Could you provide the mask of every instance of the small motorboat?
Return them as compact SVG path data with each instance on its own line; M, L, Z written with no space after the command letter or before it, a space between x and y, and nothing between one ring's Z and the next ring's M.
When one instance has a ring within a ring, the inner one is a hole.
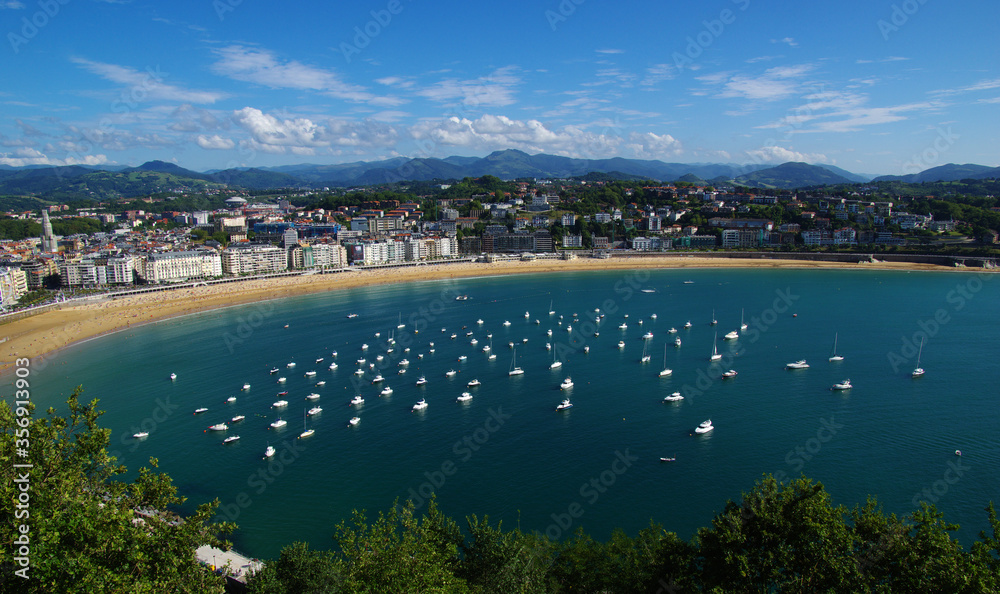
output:
M559 411L566 410L573 407L573 404L571 403L569 398L565 398L558 406L557 404L556 410Z
M380 395L381 396L388 396L392 394L393 392L392 388L388 386L386 386L381 390Z
M228 444L236 441L240 439L240 435L233 435L235 436L230 436L224 439L222 443L224 444Z
M232 418L230 422L233 423L241 422L246 419L244 415L237 415Z
M426 378L422 375L416 382L417 387L418 386L425 385L427 382Z
M467 402L472 400L473 396L468 392L463 392L457 399L458 402Z
M359 394L360 395L356 395L350 402L350 405L360 405L364 404L365 401L363 397Z
M139 432L132 434L132 438L135 439L142 439L148 437L149 433L147 432Z
M198 414L206 412L208 409L209 408L202 407L201 408L197 408L194 412L194 414Z
M474 379L470 381L467 384L468 387L477 387L481 385L481 383L478 379Z
M352 417L349 421L349 425L352 426L357 426L360 422L360 417L354 416L356 417Z
M712 424L711 420L706 420L699 424L699 426L694 429L695 433L702 434L707 433L713 430L715 428Z
M674 392L664 398L663 402L672 402L679 401L684 399L683 395L679 392Z
M412 406L412 410L414 411L418 411L426 409L428 405L425 399L422 399Z
M208 427L208 430L217 431L224 431L228 430L228 426L224 423L219 423Z

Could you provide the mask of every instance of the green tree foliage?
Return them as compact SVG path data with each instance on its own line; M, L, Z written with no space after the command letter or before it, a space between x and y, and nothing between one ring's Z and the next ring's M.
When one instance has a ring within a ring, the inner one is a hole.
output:
M223 592L223 581L195 562L195 549L202 544L225 546L218 538L236 527L228 523L210 523L219 501L200 505L192 515L182 519L165 511L184 502L168 476L157 472L155 458L130 484L115 479L127 471L107 452L110 430L98 427L97 399L85 405L78 401L83 389L78 387L68 399L68 416L62 417L50 408L45 416L35 416L33 405L13 410L6 402L0 403L0 458L9 462L0 467L0 516L0 560L5 580L0 587L5 591L50 593L55 592ZM27 580L12 575L21 523L28 525L30 567ZM14 480L25 470L13 468L13 460L30 462L30 507L14 510L20 492Z

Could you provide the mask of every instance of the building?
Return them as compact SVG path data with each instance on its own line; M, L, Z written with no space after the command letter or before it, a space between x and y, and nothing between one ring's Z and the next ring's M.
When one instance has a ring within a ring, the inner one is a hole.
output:
M722 248L754 248L763 246L765 230L760 228L741 228L739 229L724 229L722 232Z
M287 270L288 266L287 256L285 250L269 244L251 243L239 243L228 246L222 253L222 273L237 275L264 274Z
M179 282L196 279L211 278L222 276L223 272L222 260L219 254L213 251L191 251L151 253L140 259L135 264L135 269L140 278L148 283Z
M582 235L565 235L562 239L562 248L582 248L583 246Z
M0 303L5 307L10 307L17 304L21 297L28 292L27 278L25 273L21 268L0 268Z

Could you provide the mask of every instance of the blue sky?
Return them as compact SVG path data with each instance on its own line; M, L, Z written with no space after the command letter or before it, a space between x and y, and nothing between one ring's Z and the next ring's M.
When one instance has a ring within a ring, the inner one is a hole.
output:
M394 157L480 156L505 148L585 158L623 157L682 162L781 163L791 160L832 164L859 173L910 173L950 162L1000 166L1000 43L1000 5L994 0L938 0L807 2L744 0L641 2L574 0L482 2L387 0L342 3L205 0L164 3L122 0L0 0L4 39L0 96L0 164L138 164L156 158L196 170L303 163L336 163Z

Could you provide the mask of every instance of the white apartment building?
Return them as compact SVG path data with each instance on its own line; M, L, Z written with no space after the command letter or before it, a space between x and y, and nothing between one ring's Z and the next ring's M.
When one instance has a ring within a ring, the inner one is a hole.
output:
M232 244L223 250L221 258L222 272L226 274L236 275L263 274L287 270L288 266L287 256L285 250L269 244L244 244Z

